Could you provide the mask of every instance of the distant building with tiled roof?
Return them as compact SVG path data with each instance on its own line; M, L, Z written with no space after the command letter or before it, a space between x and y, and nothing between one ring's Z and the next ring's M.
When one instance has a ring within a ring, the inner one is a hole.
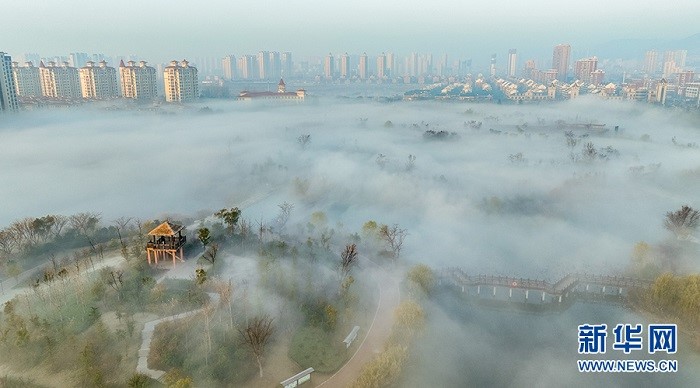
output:
M286 85L282 79L279 80L277 92L272 92L268 91L264 92L241 91L237 100L269 99L284 100L301 100L305 99L306 93L305 89L299 89L295 92L286 92Z

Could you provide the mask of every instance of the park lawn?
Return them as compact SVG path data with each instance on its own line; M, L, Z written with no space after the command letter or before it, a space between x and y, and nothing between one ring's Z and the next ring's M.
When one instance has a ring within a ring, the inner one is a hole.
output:
M315 371L322 373L328 373L333 372L340 368L347 358L346 348L340 342L336 344L333 340L333 336L320 328L312 326L305 326L300 328L294 333L289 350L289 356L303 368L313 367Z

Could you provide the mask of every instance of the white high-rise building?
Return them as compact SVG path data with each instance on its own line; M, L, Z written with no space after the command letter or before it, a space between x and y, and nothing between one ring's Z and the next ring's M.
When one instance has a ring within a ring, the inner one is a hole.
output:
M0 114L7 112L13 112L19 110L19 105L13 74L11 57L3 52L0 52Z
M62 98L77 99L81 97L81 90L78 69L74 67L69 66L67 62L63 62L62 66L57 66L55 62L51 61L46 66L42 61L39 66L40 78L42 93L43 97L56 98Z
M368 72L368 57L366 53L364 53L360 56L359 60L358 71L359 78L363 80L367 79L369 75Z
M152 100L156 98L157 94L157 82L156 69L150 66L147 66L145 61L140 61L138 66L132 61L128 61L126 66L121 60L119 68L121 83L121 93L124 98L143 100Z
M12 62L12 70L14 78L16 92L19 97L38 97L42 96L40 79L39 68L34 66L32 62L26 62L25 66L19 66L17 62Z
M79 71L82 97L86 99L106 99L115 98L119 96L118 86L116 73L116 69L107 65L106 61L102 60L97 66L92 61L88 61L85 67L82 67Z
M385 53L383 53L378 56L376 61L377 65L376 74L377 78L382 79L384 79L386 75L386 57Z
M257 58L257 62L259 70L258 74L260 79L267 79L271 77L270 54L268 51L259 51Z
M571 46L567 44L561 44L554 47L553 54L552 68L556 69L557 73L557 79L560 81L565 82L567 81L569 64L571 50Z
M199 97L199 89L197 68L190 66L188 61L184 60L180 63L174 60L164 69L164 76L165 98L167 102L183 102L195 100Z
M327 79L331 79L334 77L335 69L335 59L332 54L333 53L329 53L324 59L324 77Z
M396 73L396 59L395 54L390 52L386 54L386 65L387 75L390 77L394 77Z
M280 53L275 51L269 53L270 76L269 78L274 79L281 78L282 67L281 62L281 57Z
M223 76L225 80L232 80L236 78L236 70L237 64L236 59L234 55L228 55L223 58L222 61Z
M515 77L517 68L517 53L516 49L510 49L508 54L507 73L507 78L511 78Z
M290 52L283 52L281 55L281 61L282 75L286 78L290 79L293 73L292 53Z
M350 57L347 52L341 56L340 61L340 77L343 78L347 79L351 76L350 63Z
M649 75L656 73L657 69L658 52L654 50L650 50L645 53L644 72Z
M237 63L238 73L241 79L253 79L258 78L259 70L257 64L257 57L252 55L244 55L239 57Z

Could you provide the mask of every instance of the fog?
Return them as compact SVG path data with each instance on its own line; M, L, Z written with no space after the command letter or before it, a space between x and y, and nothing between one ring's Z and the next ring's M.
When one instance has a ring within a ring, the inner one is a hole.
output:
M628 265L635 242L657 243L670 236L663 226L664 214L686 204L696 207L700 182L698 115L644 105L586 98L546 105L512 105L423 102L386 102L373 98L335 98L328 95L301 103L213 101L148 110L97 104L65 109L28 111L0 121L0 199L0 225L6 226L19 217L98 212L106 222L124 215L144 219L208 215L221 207L240 206L243 218L274 220L283 201L295 205L288 225L302 229L313 212L324 212L331 227L347 233L359 232L366 221L398 225L408 231L400 261L429 264L433 269L458 265L469 272L531 277L555 281L565 273L576 271L603 274L621 274ZM416 368L405 377L407 385L421 386L435 376L444 385L459 384L465 377L455 371L465 364L473 384L519 385L519 379L530 379L534 386L550 386L551 381L581 383L571 366L558 359L562 344L554 338L570 335L572 339L582 316L622 322L636 321L628 312L607 308L596 310L579 306L570 315L521 319L515 314L432 306L428 307L430 327L440 327L466 345L449 348L430 334L415 348ZM514 354L503 359L514 370L487 377L478 368L494 368L504 346L514 346ZM604 133L578 126L571 129L578 144L571 149L558 119L570 124L606 124ZM240 258L238 276L253 277L254 260ZM442 140L425 138L426 130L455 132ZM523 341L523 331L530 333L551 329L555 337L536 336ZM582 151L590 141L599 156L587 159ZM432 365L425 353L437 355L436 362L459 359L453 364ZM532 357L527 350L538 342L550 343ZM303 146L298 137L310 134L310 142ZM684 265L697 272L697 262Z
M402 225L410 232L405 248L407 260L428 262L433 266L460 265L489 273L554 274L573 269L601 272L618 270L627 263L631 246L637 241L656 241L665 235L662 220L665 212L694 201L700 184L698 149L686 145L700 142L694 123L686 114L649 108L641 105L583 99L545 106L514 106L413 103L384 103L323 98L302 104L206 103L214 113L200 113L197 106L164 109L158 113L146 111L107 111L98 106L61 110L28 112L1 123L0 166L0 196L7 205L0 209L0 224L6 225L18 218L53 213L100 212L107 221L123 215L152 218L166 214L187 214L250 202L256 205L243 209L244 216L274 218L278 204L286 201L296 205L294 216L304 218L314 211L325 211L332 223L342 223L348 231L357 231L366 220ZM604 124L610 129L602 135L575 129L576 136L585 136L573 151L579 159L584 142L591 142L599 149L610 146L620 153L603 160L572 162L563 130L537 126L537 118L552 126L555 121ZM456 132L460 138L448 141L426 141L422 133L428 129ZM302 134L311 134L311 143L303 150L296 139ZM484 122L479 130L464 126L471 119ZM408 154L416 157L414 169L407 171ZM386 155L383 169L377 161L378 154ZM300 194L299 182L307 182L308 190ZM523 159L511 161L509 156L520 153ZM520 134L514 126L529 123ZM643 166L636 174L629 169ZM384 127L389 119L394 127Z

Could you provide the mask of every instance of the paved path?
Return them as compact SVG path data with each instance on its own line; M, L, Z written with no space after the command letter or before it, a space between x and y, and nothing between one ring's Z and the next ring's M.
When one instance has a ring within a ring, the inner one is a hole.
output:
M29 280L30 276L38 270L47 266L47 264L43 264L32 269L25 271L15 280L14 278L6 280L2 282L2 291L0 291L0 305L1 305L14 298L14 297L33 292L33 288L28 286L22 287L16 287L21 283L25 283ZM79 273L69 272L71 277L80 276L84 275L108 266L115 266L124 262L124 258L120 255L113 255L101 260L94 260L94 266L85 266ZM45 285L41 283L40 287L44 287ZM71 272L74 268L70 268Z
M179 320L196 314L204 310L206 306L205 307L178 314L158 319L145 323L142 333L142 342L138 352L138 358L136 372L148 375L152 379L160 380L164 376L166 372L161 370L150 369L148 366L148 357L150 350L150 346L155 328L162 322ZM208 293L211 300L207 303L216 306L219 302L219 294L213 293Z
M372 263L377 269L373 276L379 287L379 299L373 320L358 348L348 361L334 374L326 380L318 384L317 387L347 387L358 377L363 366L381 352L386 341L390 335L394 320L393 314L395 309L400 304L400 281L395 274Z

